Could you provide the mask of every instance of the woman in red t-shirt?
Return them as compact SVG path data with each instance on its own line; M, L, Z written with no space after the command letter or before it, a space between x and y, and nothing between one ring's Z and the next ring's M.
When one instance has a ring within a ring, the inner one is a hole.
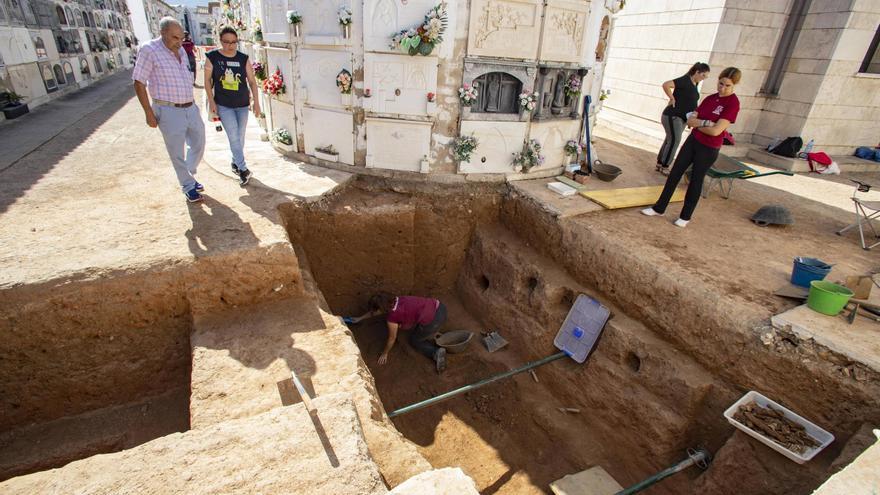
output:
M412 296L399 296L395 297L387 293L380 293L371 297L369 303L370 310L362 316L356 317L343 317L344 323L357 323L365 319L382 314L387 314L386 318L388 330L388 337L384 348L378 360L378 364L383 365L387 362L389 353L395 342L399 330L409 331L409 342L411 346L430 359L434 361L438 373L444 371L446 367L446 350L436 345L433 339L447 319L447 311L445 305L437 299Z
M685 227L690 220L699 200L705 176L716 160L723 142L723 135L730 125L735 122L740 108L740 104L733 87L741 80L741 71L734 67L729 67L720 72L717 86L718 92L706 97L696 110L688 116L687 125L693 129L678 154L659 198L653 206L642 210L643 214L650 216L663 215L679 182L687 169L693 167L682 210L674 224L679 227Z

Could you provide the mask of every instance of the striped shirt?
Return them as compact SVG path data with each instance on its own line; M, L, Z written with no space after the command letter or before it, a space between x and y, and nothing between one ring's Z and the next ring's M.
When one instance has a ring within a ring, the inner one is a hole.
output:
M189 60L183 48L178 49L180 60L164 44L161 38L157 38L146 43L139 49L132 79L146 85L153 100L162 100L174 103L187 103L193 101L193 76L189 69Z

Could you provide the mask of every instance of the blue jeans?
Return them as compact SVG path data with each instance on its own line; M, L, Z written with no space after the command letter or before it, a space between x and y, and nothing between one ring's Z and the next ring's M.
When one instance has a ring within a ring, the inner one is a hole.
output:
M178 181L183 191L187 192L195 187L196 182L194 176L205 149L205 126L200 115L198 107L194 105L187 108L180 108L153 104L152 107L158 121L158 126L161 132Z
M217 105L217 112L223 126L227 135L232 155L232 162L237 166L239 170L247 170L247 166L245 160L243 150L248 117L249 107L243 107L234 108Z

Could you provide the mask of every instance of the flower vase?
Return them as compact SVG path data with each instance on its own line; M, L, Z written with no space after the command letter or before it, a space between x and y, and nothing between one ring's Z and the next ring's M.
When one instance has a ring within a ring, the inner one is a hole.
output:
M293 36L298 39L301 35L300 23L296 23L294 24L293 25Z
M352 96L349 92L348 94L344 93L340 93L340 101L342 106L345 107L350 107L352 104Z
M420 173L426 174L430 172L430 168L429 161L426 156L421 160L420 161Z
M462 108L462 119L467 119L471 117L471 109L470 105L464 105L463 103Z
M522 173L523 171L523 166L520 164L514 164L513 167L514 172L517 173Z
M263 37L262 32L255 32L254 35L254 42L259 43L260 43L263 41Z
M437 103L433 101L428 101L426 107L426 111L427 115L432 116L436 115L437 113Z
M350 24L346 24L342 26L343 34L343 38L347 40L348 39L350 39L351 35L351 26Z
M286 144L276 140L273 143L276 149L280 150L283 153L289 153L296 152L296 148L294 144Z

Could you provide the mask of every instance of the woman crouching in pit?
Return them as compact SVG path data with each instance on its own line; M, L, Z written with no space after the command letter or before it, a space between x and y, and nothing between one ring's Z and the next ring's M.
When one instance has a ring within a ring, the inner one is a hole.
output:
M378 360L379 365L387 364L389 353L396 341L398 330L409 331L409 344L420 353L434 361L437 372L443 372L446 367L446 349L436 345L433 339L447 319L446 306L437 299L412 296L394 296L383 292L372 296L369 301L369 311L358 317L343 317L345 323L357 323L370 317L386 314L388 336L383 350Z
M679 182L687 169L693 166L689 184L686 192L684 204L678 219L673 223L679 227L685 227L690 220L701 195L704 178L718 157L725 132L736 120L741 104L734 93L735 85L741 80L741 71L734 67L728 67L719 74L717 93L707 96L698 107L696 111L688 115L687 125L693 129L676 157L660 197L653 206L642 210L643 214L650 216L663 215Z

